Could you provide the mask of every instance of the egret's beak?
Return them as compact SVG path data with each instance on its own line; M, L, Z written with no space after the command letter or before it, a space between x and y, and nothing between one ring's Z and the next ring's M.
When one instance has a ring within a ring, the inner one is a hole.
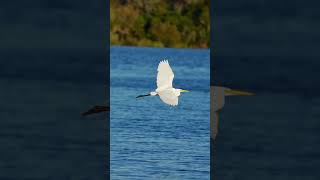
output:
M179 92L190 92L187 90L182 90Z
M225 92L227 95L233 95L244 96L248 96L255 95L253 93L242 91L230 89L226 89Z

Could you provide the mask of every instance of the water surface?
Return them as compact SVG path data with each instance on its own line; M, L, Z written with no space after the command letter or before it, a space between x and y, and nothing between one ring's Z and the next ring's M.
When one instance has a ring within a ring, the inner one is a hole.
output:
M209 179L210 146L209 141L209 93L210 73L209 50L186 49L147 48L125 47L112 47L110 52L111 64L111 119L111 179L115 180L132 179L166 179L170 180L177 179ZM156 88L156 78L158 63L164 58L169 59L169 62L175 74L174 82L173 83L174 87L190 90L191 92L182 94L179 98L179 105L176 107L172 107L165 104L157 97L148 97L138 100L134 98L140 94L148 93Z

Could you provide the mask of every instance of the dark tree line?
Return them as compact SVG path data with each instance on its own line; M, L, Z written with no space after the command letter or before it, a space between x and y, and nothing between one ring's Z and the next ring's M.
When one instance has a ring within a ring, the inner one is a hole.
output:
M168 47L180 47L201 48L205 48L209 47L210 21L209 6L209 0L126 0L110 0L110 6L111 22L110 37L112 45L126 45L145 46Z

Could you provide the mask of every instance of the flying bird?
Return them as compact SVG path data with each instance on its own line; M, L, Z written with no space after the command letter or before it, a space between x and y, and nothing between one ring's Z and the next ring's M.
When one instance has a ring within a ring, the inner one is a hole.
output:
M135 98L139 98L147 96L159 96L161 100L165 103L169 105L176 106L178 105L178 97L184 92L190 92L186 90L173 88L172 84L173 82L174 74L169 64L168 60L164 60L159 63L157 71L158 71L157 76L157 88L156 90L145 95L140 95Z
M250 96L255 94L243 91L235 90L226 87L216 86L211 86L210 90L211 104L211 111L210 116L211 123L210 121L211 137L214 141L215 140L218 133L219 114L220 110L224 107L225 101L225 97L228 96Z

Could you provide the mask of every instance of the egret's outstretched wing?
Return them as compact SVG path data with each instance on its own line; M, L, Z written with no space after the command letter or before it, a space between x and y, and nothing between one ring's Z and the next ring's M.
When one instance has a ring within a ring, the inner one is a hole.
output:
M161 100L167 104L174 106L178 105L178 98L172 89L169 89L165 90L158 92L158 94Z
M161 89L172 88L172 83L174 76L174 74L167 60L164 60L160 62L158 66L157 83L157 88Z

